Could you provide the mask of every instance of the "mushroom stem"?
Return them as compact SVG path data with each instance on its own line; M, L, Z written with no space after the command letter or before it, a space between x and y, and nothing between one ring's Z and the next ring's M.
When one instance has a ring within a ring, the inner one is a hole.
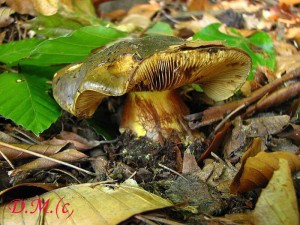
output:
M166 90L168 91L154 92L132 92L128 95L124 106L120 128L120 132L124 132L127 128L139 136L146 136L151 139L160 141L164 138L178 137L183 136L190 135L190 131L186 122L183 117L189 113L189 109L182 100L179 94L174 90Z

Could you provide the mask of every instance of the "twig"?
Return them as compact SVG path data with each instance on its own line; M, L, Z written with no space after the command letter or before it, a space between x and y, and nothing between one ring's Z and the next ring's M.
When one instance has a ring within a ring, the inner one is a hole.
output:
M231 167L223 160L216 154L213 152L211 152L212 157L219 161L219 162L225 166L229 169L231 170Z
M218 121L222 119L226 113L231 112L235 109L244 104L249 105L255 103L263 97L277 89L281 85L285 82L296 78L300 76L300 67L291 72L284 75L280 78L272 82L253 92L249 97L223 105L211 107L204 111L199 113L192 114L185 116L185 120L189 121L189 125L191 129L196 129L206 125L209 125L214 122Z
M32 142L28 144L39 144L39 141L35 139L34 139L27 134L23 131L15 127L14 126L13 130L27 138L30 142L31 141ZM19 140L24 140L23 138L16 136L16 138L21 139Z
M172 172L177 175L181 177L187 181L188 181L186 178L176 171L170 168L169 168L166 166L159 163L158 164L159 166Z
M184 225L184 224L171 220L155 216L149 215L141 215L141 216L150 220L151 220L162 223L169 225Z
M157 223L153 222L150 220L141 215L138 215L134 216L135 218L140 220L141 221L142 221L148 225L159 225Z
M209 139L213 137L213 135L217 133L224 124L235 114L246 107L247 106L246 102L245 104L243 104L238 107L232 111L222 120L221 121L215 128L213 132L209 135Z
M37 153L21 148L5 143L0 141L0 145L11 149L25 153L36 156L37 157L46 159L57 163L74 169L78 170L93 176L96 176L96 174L81 168L65 162L49 157L41 154Z
M83 183L79 181L75 176L68 172L60 169L52 169L52 171L57 171L65 174L69 176L75 180L80 184Z
M14 166L11 162L1 150L0 153L4 159L5 159L12 169L16 169L15 168Z
M138 172L134 171L130 176L128 179L132 179L136 174Z

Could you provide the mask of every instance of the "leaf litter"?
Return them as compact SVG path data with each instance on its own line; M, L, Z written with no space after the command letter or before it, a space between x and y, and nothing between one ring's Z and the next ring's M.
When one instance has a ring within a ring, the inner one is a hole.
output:
M102 139L101 130L90 127L84 120L65 114L47 130L38 137L40 143L36 145L25 145L18 142L18 147L26 149L40 149L44 155L45 149L50 149L49 156L66 162L70 162L89 171L93 171L95 176L49 161L45 158L34 159L16 158L11 150L2 146L0 150L17 169L7 177L8 163L3 159L0 176L4 178L2 188L33 181L66 185L63 194L48 192L40 198L53 203L56 195L63 197L70 195L74 179L93 189L98 185L107 193L101 197L96 191L87 202L91 204L106 202L95 207L102 212L100 216L108 217L108 224L116 224L125 220L135 224L142 220L147 224L163 223L206 224L266 224L272 220L272 224L297 224L299 220L296 191L299 197L299 190L295 190L291 174L299 169L299 88L298 47L300 43L299 33L299 7L296 1L263 2L254 4L249 1L224 1L216 2L192 0L187 3L171 3L167 1L151 1L143 5L138 5L128 10L101 13L102 5L101 1L94 1L94 8L89 1L79 1L60 3L54 1L51 7L42 8L31 1L26 5L21 1L14 1L21 5L13 6L10 0L6 3L8 7L20 14L40 15L31 21L26 20L26 26L22 27L23 37L30 36L23 28L31 24L32 30L45 37L52 37L65 35L86 25L100 25L107 24L111 27L137 35L167 34L187 38L197 37L205 39L205 30L238 42L244 47L242 40L251 44L251 51L258 56L254 64L268 67L253 68L253 80L249 80L239 93L229 100L217 105L205 97L201 91L189 91L185 100L191 110L191 114L186 116L191 128L201 132L197 140L186 140L178 142L169 140L156 143L144 137L137 137L128 131L120 135L117 131L111 132L120 119L119 109L123 101L109 97L99 109L100 113L97 119L108 125L106 129L112 133L115 138L111 143ZM30 66L30 59L25 57L33 52L33 65L49 65L71 59L51 59L52 61L39 62L39 57L46 58L41 46L23 55L12 55L7 65L20 62ZM70 217L81 222L95 223L100 217L86 217L85 208L77 203L77 197L71 208L81 213ZM117 192L122 182L131 178L135 179L147 192L139 188L137 192L124 188L126 194ZM16 24L10 24L11 18L19 19L10 13L3 30L4 42L12 39L11 28ZM254 46L251 42L260 30L266 30L269 38L261 37L269 46ZM154 207L144 208L135 201L143 197L159 200ZM175 203L175 207L158 211L159 214L139 215L128 219L135 214L163 207L170 207ZM17 125L6 118L0 117L1 132L9 134L6 124ZM130 204L123 204L118 210L111 206L116 201L127 197ZM5 222L18 224L20 214L2 218ZM53 221L51 215L42 210L38 215ZM88 196L89 192L78 187L81 196ZM108 185L90 183L100 181L112 182ZM138 209L129 214L125 211L130 207ZM13 143L17 140L7 138L2 142ZM118 196L113 200L107 200L109 194ZM28 224L33 223L34 219L25 216ZM94 9L98 10L101 16L97 18ZM275 52L269 51L272 44ZM210 29L217 25L219 29ZM233 192L242 192L236 196ZM89 16L81 20L87 13ZM59 25L60 21L66 22ZM26 204L33 199L28 199ZM125 37L125 33L119 35Z

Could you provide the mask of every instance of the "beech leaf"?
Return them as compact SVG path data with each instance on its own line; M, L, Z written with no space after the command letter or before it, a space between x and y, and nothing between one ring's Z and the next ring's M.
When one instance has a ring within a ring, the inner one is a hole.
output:
M122 32L115 29L101 26L87 26L79 29L75 31L69 35L46 40L39 45L31 52L29 57L19 62L22 65L27 65L48 66L53 65L73 63L81 60L85 58L93 49L98 48L102 46L118 39L127 35L125 32Z
M137 186L133 180L130 180L125 183L118 185L107 185L99 183L89 183L65 187L25 200L19 199L0 206L0 219L3 225L7 224L24 225L39 224L38 222L42 218L49 224L61 225L66 224L73 225L88 224L115 225L127 219L136 214L151 210L172 206L172 203L158 196L148 192Z
M228 45L240 48L247 52L252 58L252 70L249 76L249 79L252 80L256 69L259 65L268 67L272 70L276 69L275 68L275 55L273 47L273 43L272 40L267 33L263 32L257 32L252 35L248 38L243 37L241 34L232 28L230 30L233 35L222 33L219 29L222 25L219 23L214 23L204 28L199 32L194 35L193 39L200 39L205 41L218 40L222 40Z
M57 120L61 113L60 109L54 100L47 91L51 87L46 83L48 79L34 75L12 73L6 72L0 75L0 115L12 120L16 123L31 131L37 135L46 129Z
M288 225L294 225L299 224L299 212L297 204L297 199L291 176L290 166L287 160L283 159L279 159L279 169L275 171L269 183L265 189L263 189L253 212L253 219L256 225L266 225L264 224L281 225L283 224Z
M240 169L243 170L242 174L238 173L237 176L240 176L240 179L234 178L235 183L238 179L239 183L234 185L238 186L235 191L231 190L231 191L239 193L249 191L259 187L265 187L265 186L271 178L273 174L273 172L279 168L279 159L284 159L288 161L288 164L292 172L300 169L300 157L294 154L286 152L274 152L270 153L264 152L260 152L254 157L249 157L246 162L244 166Z

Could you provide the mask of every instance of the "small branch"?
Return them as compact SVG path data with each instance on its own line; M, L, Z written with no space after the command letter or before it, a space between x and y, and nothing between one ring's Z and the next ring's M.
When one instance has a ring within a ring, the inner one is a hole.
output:
M96 176L96 174L89 171L85 170L81 168L68 163L66 163L62 161L37 153L24 149L8 144L0 141L0 145L11 149L25 153L36 156L37 157L46 159L57 163L74 169L78 170L93 176Z
M215 122L223 119L225 114L230 113L242 105L250 105L259 100L263 97L277 89L281 85L285 82L296 78L300 76L300 66L299 68L290 73L284 75L280 78L272 82L253 92L249 97L236 101L228 103L223 105L211 107L206 110L202 112L188 115L184 118L189 122L190 129L195 129L199 128L203 126L209 125Z
M183 178L184 180L188 181L186 178L176 171L170 168L169 168L166 166L159 163L158 164L159 166L170 171L175 174Z
M1 150L0 153L4 159L5 159L12 169L16 169L15 168L14 166L11 162Z

